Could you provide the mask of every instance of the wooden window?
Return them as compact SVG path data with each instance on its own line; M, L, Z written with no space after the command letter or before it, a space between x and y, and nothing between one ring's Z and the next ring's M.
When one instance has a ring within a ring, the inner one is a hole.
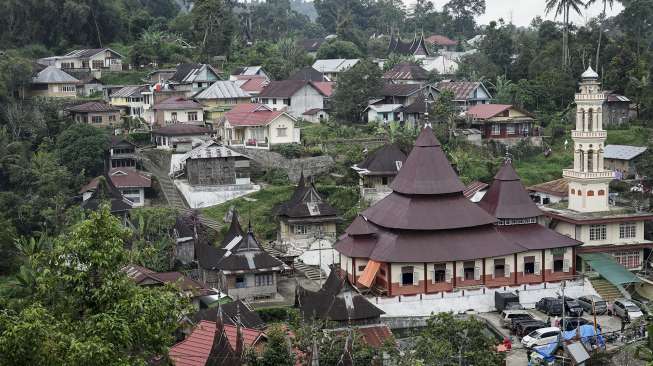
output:
M412 266L405 266L401 268L401 283L399 283L403 286L410 286L415 285L417 281L417 277L414 272L414 267Z
M524 260L524 274L526 275L535 273L535 256L526 256L522 259Z
M360 265L359 267L358 265L358 270L359 272L363 272L365 270L366 266L367 265Z
M641 266L640 250L635 250L633 251L620 251L612 253L617 263L618 263L629 269L634 269Z
M563 272L564 270L564 256L562 255L555 255L553 258L553 272Z
M259 274L255 275L255 285L256 287L267 286L272 286L273 284L273 275L269 273L267 274Z
M246 279L245 276L236 276L235 281L235 287L238 288L245 288L247 287L246 283Z
M277 136L280 137L287 137L287 128L284 126L277 128Z
M594 192L593 190L589 190L588 192L587 190L587 196L594 196Z
M605 194L605 190L599 190L598 192L598 196L604 196Z
M500 135L500 125L498 124L493 124L491 130L491 134L494 135Z
M96 69L100 69L104 67L104 62L101 60L93 60L92 63L93 67L91 68Z
M437 263L439 264L434 264L434 270L432 274L432 282L435 283L441 283L447 281L447 274L446 263Z
M505 269L505 260L506 259L503 258L499 259L494 259L494 276L495 278L500 277L504 277L506 273Z
M590 240L605 240L607 236L607 226L604 224L593 224L595 225L590 225Z
M198 119L198 113L196 112L188 112L188 120L191 121L197 121Z
M91 122L94 123L102 123L102 116L91 116Z
M467 261L463 263L463 279L467 281L468 280L474 280L476 277L476 273L475 262L473 261Z
M636 236L636 227L637 227L636 223L632 222L628 222L624 223L619 224L619 237L620 239L631 238L635 238Z
M509 135L514 135L516 132L515 125L513 124L510 124L506 125L506 134Z

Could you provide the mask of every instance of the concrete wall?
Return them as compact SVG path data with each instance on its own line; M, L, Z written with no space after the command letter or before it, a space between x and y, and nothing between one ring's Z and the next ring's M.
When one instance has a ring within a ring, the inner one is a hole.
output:
M282 110L286 107L288 113L297 118L301 117L303 113L311 109L317 108L324 109L324 96L313 87L309 85L306 85L299 90L290 98L290 105L284 104L284 98L261 98L259 101L274 110Z
M91 113L73 113L74 120L80 123L86 123L98 127L117 126L122 123L121 119L120 112L116 111L117 112ZM99 122L93 122L95 117L101 118Z
M606 240L590 240L590 225L581 225L580 232L581 235L579 240L583 242L585 246L613 244L620 244L639 243L644 241L644 221L636 221L636 234L634 238L619 238L619 231L620 223L610 223L606 224Z
M177 122L182 123L188 122L194 124L199 124L203 125L203 109L195 109L193 110L163 110L161 115L157 110L157 121L163 125L176 120ZM189 120L188 114L192 112L197 113L197 120L193 121ZM173 116L176 112L176 118L173 118ZM158 117L162 115L162 121Z
M44 97L67 98L77 98L77 91L76 84L47 84L47 89L30 89L29 92L30 96L35 97ZM64 90L65 87L71 90Z
M251 300L257 297L274 297L277 292L277 272L268 272L267 274L272 274L273 278L272 285L268 286L255 286L255 274L251 273L240 275L245 277L246 288L235 288L235 281L236 275L229 275L225 276L227 287L227 294L233 299L244 299ZM259 274L265 274L267 273L256 273Z
M188 159L186 162L186 175L190 185L232 185L236 183L236 177L235 158L207 158L205 159Z

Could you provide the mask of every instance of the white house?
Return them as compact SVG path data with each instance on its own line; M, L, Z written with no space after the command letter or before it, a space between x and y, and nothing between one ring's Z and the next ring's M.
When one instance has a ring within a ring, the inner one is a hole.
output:
M394 122L398 122L403 121L403 105L399 104L374 104L369 106L365 109L367 121L370 122L379 121L385 123Z
M271 81L261 92L257 98L258 102L267 106L272 110L284 110L296 118L301 117L305 112L315 109L325 109L328 98L332 95L334 82L320 82L301 80L285 80L283 81Z
M96 49L82 49L72 51L62 56L55 56L39 59L38 63L49 66L54 66L60 69L98 71L105 70L118 71L122 71L122 60L123 56L117 52L109 48L100 48Z
M141 207L145 205L145 189L150 188L152 184L150 174L138 170L132 167L120 167L116 168L111 168L107 174L113 185L119 190L123 197L129 201L133 207ZM80 190L84 201L89 199L98 186L99 178L95 178Z
M326 59L322 60L316 60L312 66L316 70L320 72L333 81L337 81L338 74L346 71L357 64L361 60L357 59Z
M204 126L203 106L198 102L180 97L170 97L154 105L152 108L154 114L155 122L160 125L168 125L180 123Z
M207 88L216 81L220 80L218 73L211 65L205 64L184 63L178 65L174 74L168 81L170 84L174 84L176 90L186 90L188 93L187 97L190 97L198 92Z
M190 124L173 124L153 130L152 133L152 140L158 149L169 150L176 150L179 152L191 151L193 145L198 145L210 139L210 132L207 128Z
M270 145L281 144L296 143L300 143L300 129L295 126L296 119L288 113L278 110L274 110L263 104L253 103L235 105L233 109L225 113L218 123L217 128L220 138L225 145L238 146L243 146L253 148L269 148Z

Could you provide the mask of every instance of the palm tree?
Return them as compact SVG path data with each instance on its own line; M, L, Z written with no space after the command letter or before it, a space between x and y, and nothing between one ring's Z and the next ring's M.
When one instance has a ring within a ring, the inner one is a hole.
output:
M603 3L603 10L601 16L599 35L598 43L596 53L595 70L599 71L599 60L602 37L604 31L604 27L606 19L606 15L607 7L608 6L612 9L614 4L614 0L601 0ZM588 6L598 1L599 0L588 0L587 6Z
M562 63L563 67L567 66L569 59L568 34L569 28L569 23L570 9L580 15L582 14L581 7L586 7L586 4L581 0L546 0L546 6L545 10L547 14L554 10L556 17L561 14L563 15L563 23L564 27L563 32L563 48Z

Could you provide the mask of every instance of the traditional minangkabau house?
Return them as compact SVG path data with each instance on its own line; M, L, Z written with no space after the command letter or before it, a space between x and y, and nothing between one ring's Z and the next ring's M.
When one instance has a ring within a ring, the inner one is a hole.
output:
M325 238L336 238L336 224L341 220L336 209L329 204L318 192L313 182L306 183L302 172L297 186L289 201L287 201L278 206L275 211L279 220L278 241L282 244L290 244L296 247L302 247L307 248L312 243L318 239Z
M196 243L195 252L201 271L201 279L210 286L217 288L234 299L244 299L253 300L276 297L277 292L277 283L279 274L287 268L281 261L264 250L255 237L250 224L247 232L243 231L238 220L238 215L234 212L229 230L218 247L202 242Z
M362 162L351 167L359 174L359 185L362 198L373 203L378 201L388 195L392 190L388 187L401 168L406 159L406 155L396 144L387 144L372 153Z
M411 42L403 42L400 37L390 36L390 42L388 48L388 54L392 54L408 56L413 56L416 58L424 58L430 55L424 39L423 35L419 37L415 36Z
M210 321L216 319L218 313L221 309L223 318L224 324L231 325L239 325L245 328L256 329L263 330L266 326L266 324L254 310L246 303L241 300L234 300L234 301L222 304L217 307L211 307L204 309L202 309L191 316L191 320L195 323L198 323L203 320L208 320Z
M376 324L380 323L380 316L385 313L375 306L352 285L349 278L345 272L333 265L329 276L320 290L316 291L311 291L298 286L296 292L295 305L305 320L320 320L330 322L333 327L337 328L341 326Z
M463 194L465 188L448 161L430 126L422 130L411 153L390 186L393 192L355 218L334 247L340 254L340 268L347 273L350 281L358 286L391 296L443 292L461 288L498 287L513 284L528 284L574 278L573 249L579 242L536 225L538 212L532 208L521 209L527 203L533 204L517 178L507 173L512 167L504 167L484 199L502 209L494 211L504 217L498 219L478 205L468 200ZM516 213L527 217L515 217L511 214L504 214L503 208L512 208L515 192L504 190L504 179L512 189L522 188ZM543 256L557 261L561 252L565 261L561 272L558 263L540 259L541 266L539 274L530 273L531 264ZM510 230L519 231L521 235L512 235ZM515 228L504 229L509 225Z

